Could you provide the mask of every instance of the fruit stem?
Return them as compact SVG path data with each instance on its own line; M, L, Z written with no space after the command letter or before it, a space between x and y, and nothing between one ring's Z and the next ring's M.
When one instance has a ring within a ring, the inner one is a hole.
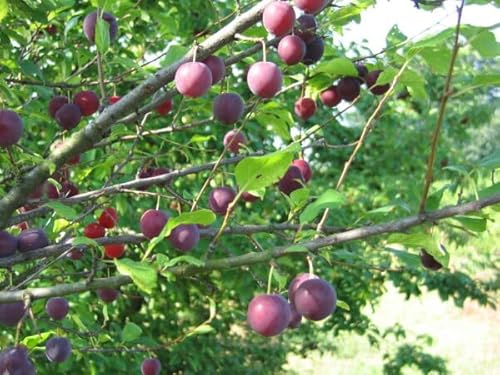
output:
M193 51L193 60L191 61L196 62L198 49L198 44L195 44Z
M308 270L309 274L314 274L314 267L312 258L309 254L306 258L306 259L308 263Z
M270 294L271 292L272 277L274 269L274 265L272 262L271 265L268 277L267 290L267 294Z

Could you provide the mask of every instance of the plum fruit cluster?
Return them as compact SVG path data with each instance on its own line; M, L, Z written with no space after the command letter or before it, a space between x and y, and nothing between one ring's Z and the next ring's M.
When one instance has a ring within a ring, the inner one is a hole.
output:
M278 183L278 187L280 191L287 195L289 195L294 191L298 189L303 188L306 183L312 178L312 171L309 165L306 160L300 159L295 159L289 167L285 174Z
M90 116L98 111L100 106L99 96L93 91L88 90L79 92L75 95L72 102L70 102L69 98L65 96L54 96L49 103L48 108L49 115L56 120L62 129L67 130L75 128L80 122L83 116Z
M281 333L287 328L293 329L299 327L301 323L302 317L314 321L323 320L335 312L337 298L335 289L331 284L315 275L307 273L303 273L296 276L289 285L288 294L289 303L283 296L276 294L269 294L259 295L253 298L248 306L247 315L247 320L251 329L263 336L269 337L277 335Z
M49 245L49 240L45 232L41 229L32 228L34 229L27 229L23 231L16 237L5 231L0 231L0 258L12 256L17 251L24 253L45 247Z
M100 238L105 236L107 230L114 228L118 222L118 214L115 209L111 207L106 207L102 212L99 217L97 222L89 223L84 229L84 233L85 237L93 239ZM122 243L113 243L104 245L104 253L107 258L118 258L122 257L125 251L125 245Z

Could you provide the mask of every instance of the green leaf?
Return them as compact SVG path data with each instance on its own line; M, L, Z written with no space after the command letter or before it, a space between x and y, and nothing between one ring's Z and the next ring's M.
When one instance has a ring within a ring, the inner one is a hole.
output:
M168 259L167 257L163 256L161 258L157 259L156 264L158 264L160 268L165 269L172 267L179 263L186 263L201 267L206 263L199 259L189 255L181 255L183 256L176 257L172 259Z
M57 215L63 218L71 221L77 219L78 215L77 211L71 207L67 206L60 202L55 201L51 201L51 202L46 203L46 206L54 210Z
M477 163L478 167L482 168L491 169L495 169L500 168L500 149L497 149L491 154L482 159Z
M406 247L414 248L419 250L424 249L431 255L440 263L444 266L447 267L449 263L449 253L441 246L439 246L437 241L430 234L423 232L416 232L411 234L395 233L390 235L386 241L390 244L400 244Z
M481 199L484 198L485 198L499 194L500 194L500 182L498 183L497 183L479 191L478 194Z
M336 304L336 306L341 308L347 311L350 311L350 307L345 301L337 299Z
M489 74L484 73L486 74L479 74L474 77L472 82L474 87L475 86L490 85L495 86L499 86L500 84L500 74L488 73Z
M157 282L157 273L155 269L150 265L143 263L133 261L129 259L115 259L115 264L118 271L122 274L130 277L133 281L139 288L147 293L151 293L156 286Z
M49 332L45 332L38 334L30 336L24 337L22 341L21 340L21 344L25 346L30 350L34 348L44 342L50 337L54 335L56 333L53 331L47 331Z
M287 142L291 139L290 132L290 128L294 123L294 118L288 109L276 102L273 101L262 105L255 111L255 119L262 127L270 127L283 141Z
M142 329L137 325L131 322L128 322L122 331L121 338L123 342L129 342L134 341L139 338L142 334Z
M314 220L319 214L323 210L327 208L335 208L341 206L345 201L345 197L340 193L334 190L330 189L322 194L317 200L307 206L300 216L300 223L303 224L308 223Z
M498 56L500 53L500 43L498 43L493 32L486 30L482 29L473 37L469 39L470 43L475 50L484 58L492 58Z
M335 58L323 62L318 65L314 70L314 74L319 73L325 73L331 75L330 80L333 80L335 77L344 76L358 77L358 72L355 66L351 60L346 58Z
M189 337L194 335L207 334L215 331L215 330L211 325L207 324L203 324L197 327L193 330L188 333L186 337Z
M161 66L167 66L180 59L181 58L188 52L189 48L179 45L170 45L167 50L165 57L161 62Z
M248 157L239 162L235 169L235 174L237 183L241 191L256 190L267 187L277 182L286 172L292 161L297 148L295 147L288 147L288 148L266 155L258 157Z
M2 21L4 17L5 18L8 13L8 5L7 0L0 0L0 21Z
M387 250L393 254L407 267L415 269L419 269L421 267L421 263L420 258L418 255L410 253L406 251L399 250L390 248L386 248L386 251Z
M109 25L106 21L99 17L96 22L95 38L95 42L98 50L101 54L105 54L105 52L109 49L110 43Z
M309 198L310 194L310 190L307 188L301 188L296 190L291 193L289 199L291 203L293 211L294 210L300 210L307 202Z
M451 58L451 50L445 46L439 47L431 47L422 49L419 53L430 67L432 71L438 74L447 74Z
M476 232L483 232L486 230L487 226L487 221L485 218L476 216L465 216L460 215L453 217L453 220L460 222L463 226L471 231Z
M285 253L306 253L309 251L308 248L302 245L295 245L288 247L285 251Z

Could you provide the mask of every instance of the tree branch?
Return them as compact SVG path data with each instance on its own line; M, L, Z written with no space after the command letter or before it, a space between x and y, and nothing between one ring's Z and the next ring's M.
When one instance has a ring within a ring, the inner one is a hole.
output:
M426 222L434 222L457 215L477 211L485 207L500 203L500 193L493 196L463 204L448 207L429 213L425 213L400 219L386 223L361 227L310 241L294 244L294 250L289 250L290 246L283 246L264 252L252 252L239 256L207 261L201 266L189 265L182 265L169 268L167 271L177 276L183 277L210 272L216 270L225 270L260 263L264 263L276 258L295 255L303 255L326 247L383 234L403 231ZM28 294L32 299L37 299L79 293L104 287L118 288L133 281L128 277L120 275L102 279L97 279L90 283L82 282L8 292L0 292L0 303L20 301ZM297 251L297 245L304 246L304 251Z

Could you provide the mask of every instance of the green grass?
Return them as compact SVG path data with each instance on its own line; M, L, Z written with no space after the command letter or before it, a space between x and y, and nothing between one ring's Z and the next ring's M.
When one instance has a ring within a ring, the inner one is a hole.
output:
M434 343L425 350L430 354L442 356L446 359L451 374L466 375L489 375L500 374L500 313L491 309L482 308L473 303L467 302L463 309L457 308L450 302L442 302L436 293L427 293L418 298L412 298L408 301L393 288L389 287L376 311L369 313L376 325L382 329L390 327L397 323L401 324L406 330L410 342L418 335L426 334L434 337ZM335 338L338 343L339 351L333 355L320 356L315 354L305 359L291 355L286 369L286 373L295 373L303 375L313 374L358 375L373 375L382 374L384 348L378 350L370 346L366 338L358 335L348 334ZM419 372L408 370L404 374L418 374Z

